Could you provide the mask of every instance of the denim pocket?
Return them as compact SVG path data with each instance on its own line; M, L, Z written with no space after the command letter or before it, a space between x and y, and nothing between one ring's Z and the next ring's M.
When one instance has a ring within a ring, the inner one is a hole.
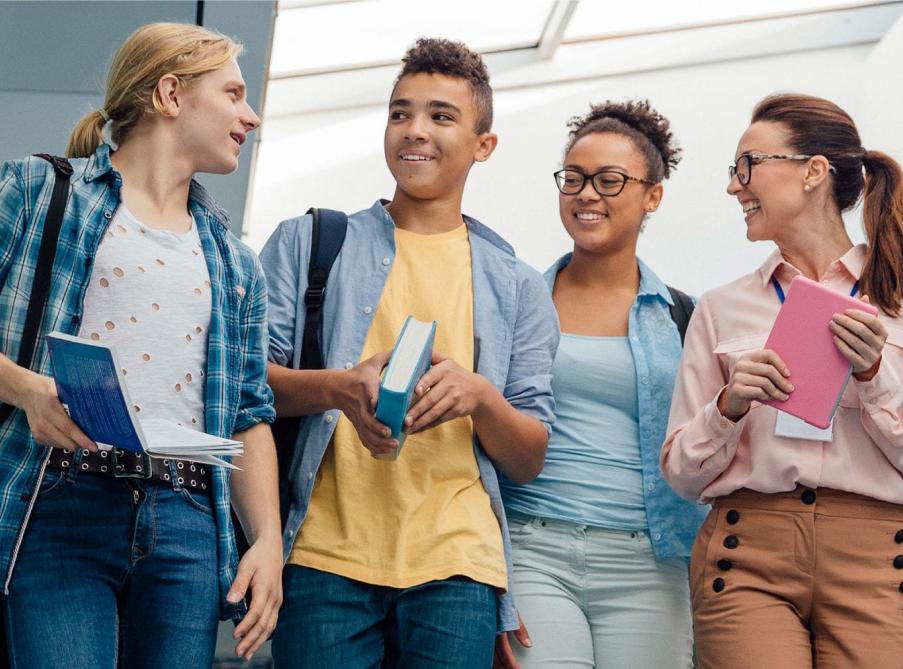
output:
M63 470L57 469L46 468L42 479L40 483L36 500L41 500L48 499L56 495L63 490L66 482L66 474Z
M183 487L179 490L182 496L188 503L192 507L208 515L213 516L211 495L208 493L199 493L195 495L190 492L185 488Z

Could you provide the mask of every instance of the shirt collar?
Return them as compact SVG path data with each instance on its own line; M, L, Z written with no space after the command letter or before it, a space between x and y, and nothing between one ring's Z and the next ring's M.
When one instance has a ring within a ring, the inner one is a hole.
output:
M776 272L784 268L792 277L801 274L799 270L784 259L779 249L776 249L759 268L760 279L765 287L769 284ZM865 244L855 245L834 262L841 264L854 280L859 281L866 260L867 248Z
M673 301L665 284L638 256L637 258L640 274L640 282L637 297L648 295L661 297L669 306L673 305ZM554 262L550 268L543 275L550 290L552 290L558 273L571 262L574 253L567 253Z

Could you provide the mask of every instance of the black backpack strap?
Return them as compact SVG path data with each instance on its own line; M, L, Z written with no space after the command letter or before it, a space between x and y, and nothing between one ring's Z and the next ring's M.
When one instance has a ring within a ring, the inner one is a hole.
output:
M44 224L36 268L29 300L17 364L25 368L31 368L35 346L38 340L38 330L51 284L51 275L60 231L69 193L69 184L73 169L67 159L43 154L35 154L51 163L56 174L53 191ZM11 404L0 405L0 424L6 421L14 409Z
M311 254L308 273L308 287L304 296L306 316L300 360L300 369L324 369L324 363L319 338L319 333L326 286L331 268L335 261L345 239L347 228L347 216L342 212L326 209L311 208L307 213L312 215L313 221L312 225Z
M677 327L680 336L681 344L683 347L686 334L687 328L695 306L692 300L688 295L677 289L667 286L669 292L674 304L670 306L670 315Z

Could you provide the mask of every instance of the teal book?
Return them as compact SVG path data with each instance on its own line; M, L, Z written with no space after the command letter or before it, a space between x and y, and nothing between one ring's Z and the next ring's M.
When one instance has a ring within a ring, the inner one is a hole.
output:
M399 440L399 445L395 452L383 455L375 455L375 459L393 461L397 459L407 435L403 433L404 419L412 403L417 383L430 368L436 327L436 321L427 322L421 321L408 316L397 340L380 386L376 410L376 419L391 429L391 438Z

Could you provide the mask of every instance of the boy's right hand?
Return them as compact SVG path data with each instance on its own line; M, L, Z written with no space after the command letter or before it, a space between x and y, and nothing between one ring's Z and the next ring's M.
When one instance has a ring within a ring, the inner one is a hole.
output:
M342 375L337 390L336 405L350 421L356 430L363 445L374 455L394 452L398 445L398 441L389 437L391 429L376 420L374 413L378 397L381 371L388 364L392 351L388 350L377 354L354 367Z
M493 665L493 669L520 669L520 666L516 660L512 651L508 635L512 635L523 648L529 648L533 645L526 628L519 614L518 615L519 629L512 632L500 634L496 638L495 653Z
M96 444L71 420L59 400L53 379L31 372L27 375L20 408L26 413L29 427L37 443L46 446L74 451L81 448L94 452L98 450Z

